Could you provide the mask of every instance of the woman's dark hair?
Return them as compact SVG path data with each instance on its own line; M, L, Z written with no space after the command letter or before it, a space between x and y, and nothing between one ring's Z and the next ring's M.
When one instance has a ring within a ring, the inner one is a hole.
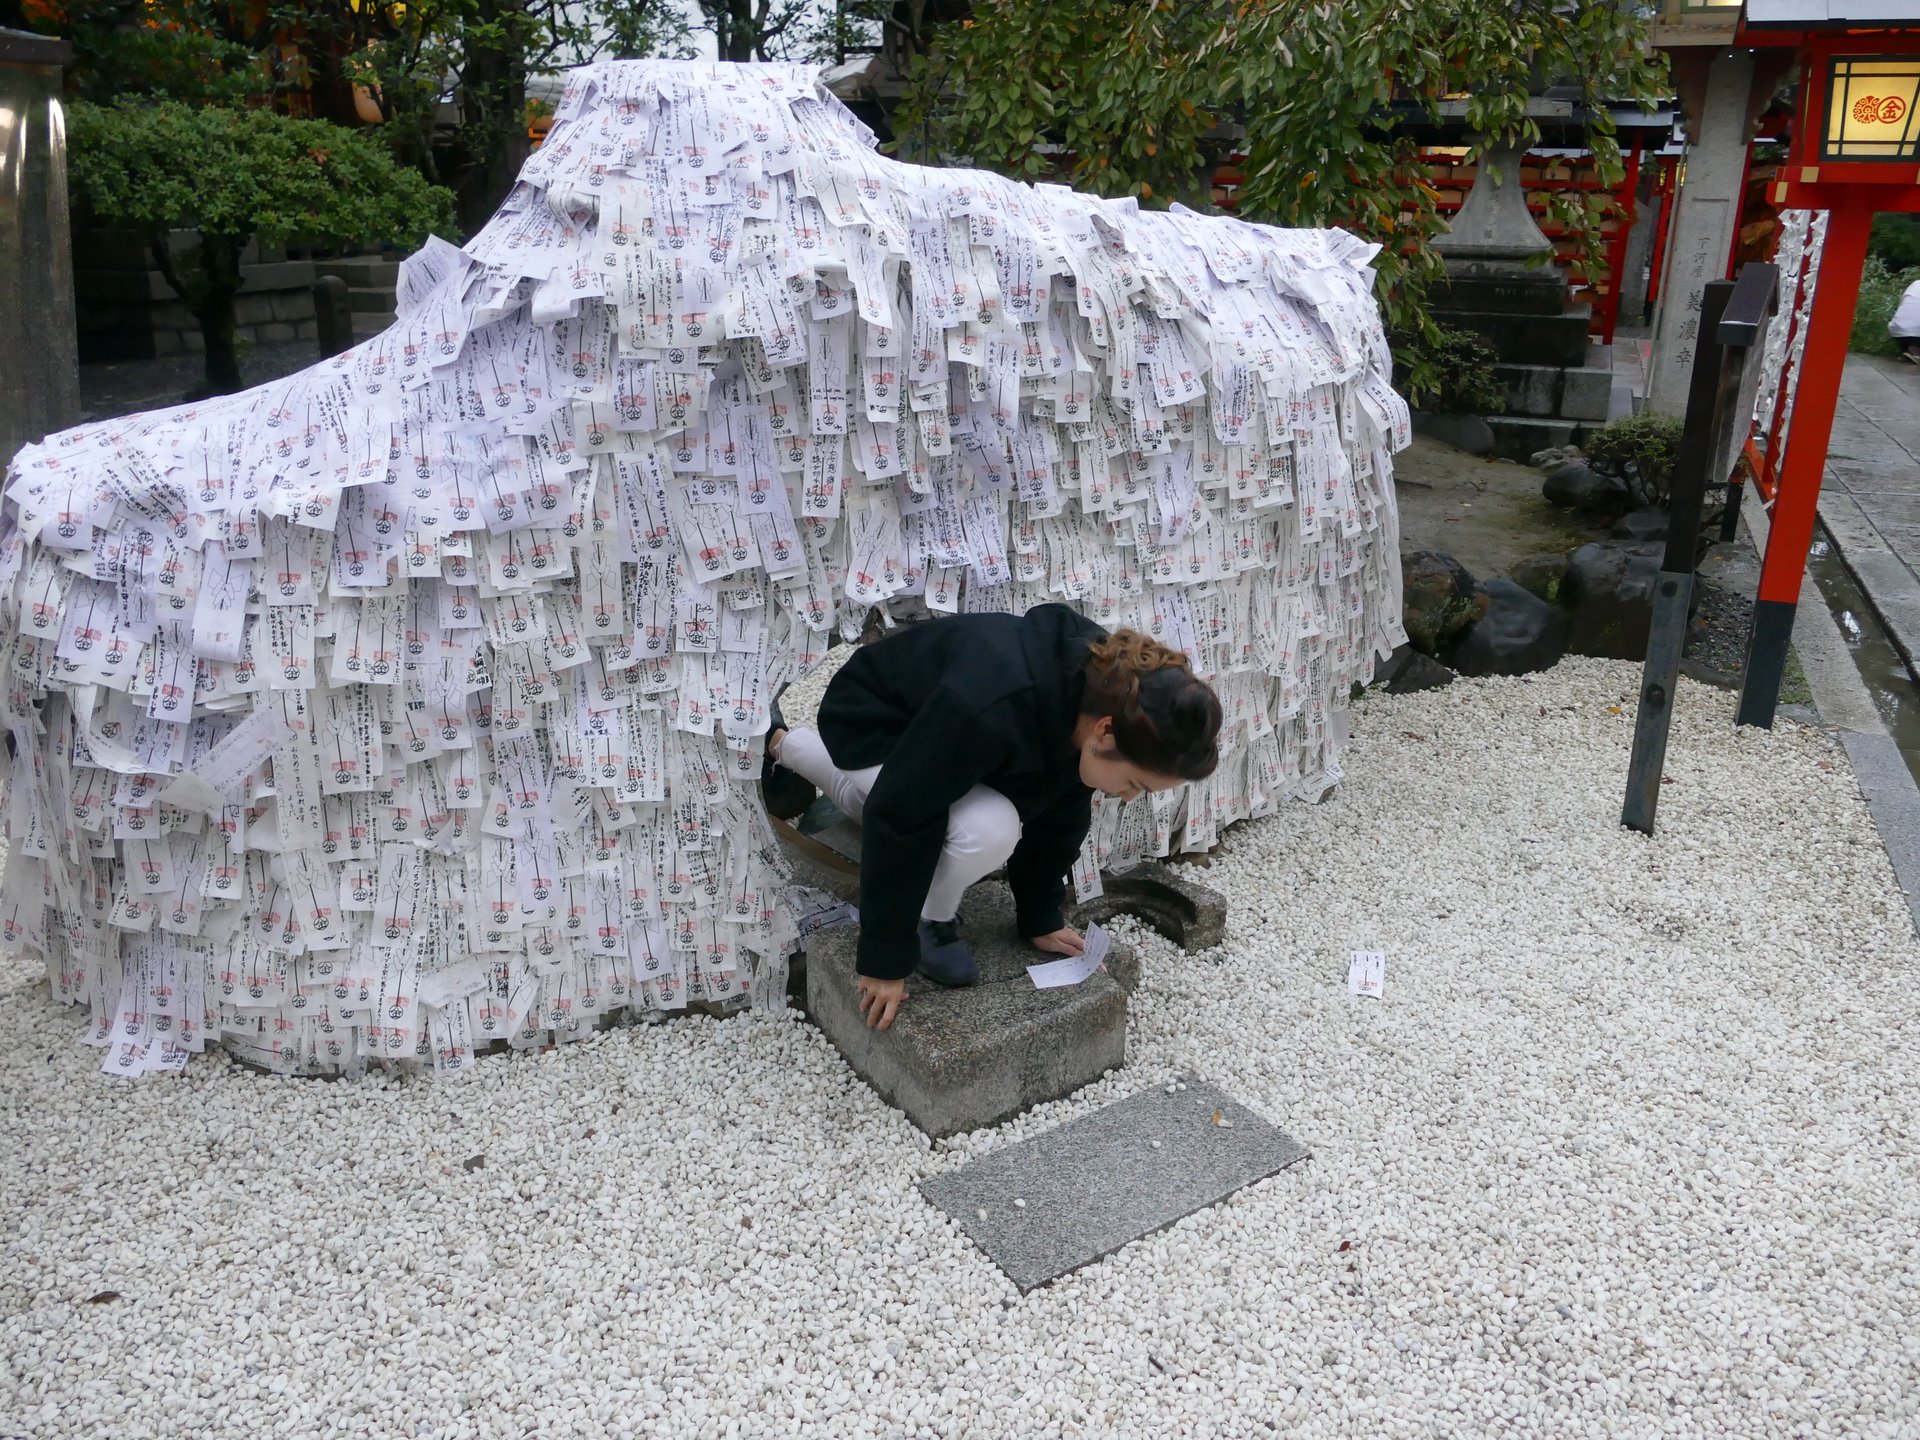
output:
M1217 738L1223 722L1221 704L1210 687L1192 673L1187 656L1138 631L1124 628L1089 646L1081 711L1097 719L1111 717L1114 741L1122 758L1152 773L1196 781L1211 775L1218 763Z

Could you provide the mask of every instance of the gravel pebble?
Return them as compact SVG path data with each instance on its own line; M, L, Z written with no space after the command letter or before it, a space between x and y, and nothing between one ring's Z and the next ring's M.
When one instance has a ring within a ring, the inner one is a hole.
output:
M1637 668L1575 659L1546 674L1361 704L1343 787L1327 802L1233 829L1205 878L1232 901L1231 933L1217 964L1196 964L1135 923L1114 922L1144 954L1126 1070L1005 1126L934 1147L855 1079L818 1032L790 1014L615 1030L546 1054L484 1059L462 1078L272 1079L213 1057L176 1078L108 1079L30 966L0 966L0 1086L7 1124L0 1195L0 1429L9 1435L1070 1437L1920 1434L1920 1188L1915 1188L1920 1000L1906 910L1840 750L1814 730L1733 731L1732 698L1688 683L1679 696L1657 837L1618 826ZM1309 1145L1313 1159L1025 1298L914 1187L918 1179L1182 1074L1211 1080ZM1386 951L1397 983L1384 1003L1348 996L1351 950Z

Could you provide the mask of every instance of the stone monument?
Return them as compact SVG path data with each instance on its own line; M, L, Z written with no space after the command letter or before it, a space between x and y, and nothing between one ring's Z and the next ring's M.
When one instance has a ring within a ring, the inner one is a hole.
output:
M1508 412L1487 419L1495 434L1496 454L1521 459L1543 448L1573 443L1577 428L1606 420L1613 383L1606 351L1590 343L1591 305L1572 302L1565 281L1552 263L1552 246L1528 210L1521 180L1522 151L1510 142L1490 149L1483 157L1475 184L1452 222L1450 233L1433 242L1446 264L1447 279L1431 291L1432 317L1438 324L1479 334L1499 355L1497 373L1508 390Z

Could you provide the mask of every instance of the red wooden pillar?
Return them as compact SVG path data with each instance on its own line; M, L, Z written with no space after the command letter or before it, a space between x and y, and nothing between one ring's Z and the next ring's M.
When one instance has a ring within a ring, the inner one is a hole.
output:
M1754 610L1737 723L1771 727L1817 513L1817 506L1873 215L1872 191L1846 198L1830 212L1789 429L1777 473L1776 502Z
M1608 293L1600 310L1602 325L1601 339L1610 346L1615 340L1622 288L1625 282L1625 262L1631 230L1637 217L1637 192L1640 175L1641 152L1637 144L1627 154L1624 179L1613 193L1617 229L1607 248Z

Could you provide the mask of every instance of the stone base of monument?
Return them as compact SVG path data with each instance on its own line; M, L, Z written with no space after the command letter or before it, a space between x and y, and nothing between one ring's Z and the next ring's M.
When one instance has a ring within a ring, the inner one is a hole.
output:
M808 1012L860 1077L926 1134L938 1138L998 1124L1038 1104L1064 1097L1125 1062L1128 993L1138 981L1139 961L1132 949L1115 941L1107 966L1077 986L1038 990L1025 967L1048 960L1015 933L1012 897L1003 885L989 880L969 890L958 915L960 930L981 965L983 983L967 989L946 990L920 978L908 979L909 999L888 1031L874 1030L859 1015L855 965L859 927L848 926L817 932L808 942L806 990Z

